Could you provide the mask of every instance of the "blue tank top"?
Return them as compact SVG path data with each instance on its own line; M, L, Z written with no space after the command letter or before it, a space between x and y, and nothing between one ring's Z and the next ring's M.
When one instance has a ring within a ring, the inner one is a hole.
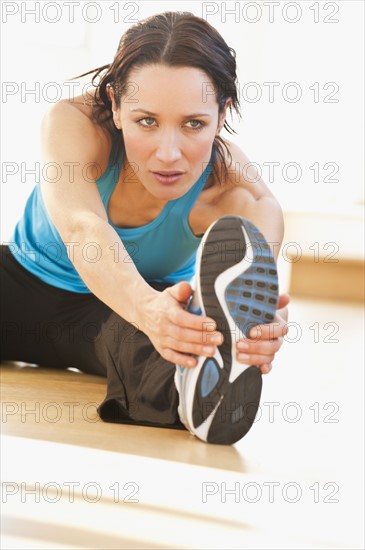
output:
M193 234L188 223L188 216L197 198L204 187L212 168L211 160L200 177L186 194L179 198L168 202L158 216L148 224L134 228L121 228L114 226L108 216L109 224L114 228L123 243L117 241L112 245L115 261L133 262L141 275L148 282L176 283L184 280L191 281L195 271L195 254L201 239ZM33 190L26 204L24 214L16 226L9 245L10 250L16 260L25 268L43 281L56 287L79 293L89 293L90 291L77 272L67 254L67 249L71 256L79 243L64 243L48 214L42 196L39 182ZM115 138L106 171L96 182L102 200L107 213L110 198L118 180L124 157L124 150L115 163L117 146ZM98 261L102 251L97 243L88 243L83 251L83 257L92 263Z

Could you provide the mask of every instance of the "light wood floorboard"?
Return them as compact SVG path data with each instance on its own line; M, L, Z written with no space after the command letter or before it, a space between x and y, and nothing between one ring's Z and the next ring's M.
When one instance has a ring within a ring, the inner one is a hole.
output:
M363 310L361 306L330 302L294 299L290 308L290 329L287 341L277 358L273 372L265 377L261 405L255 425L246 437L232 447L205 444L184 431L109 424L101 422L96 415L96 406L105 395L105 379L73 372L1 364L2 506L2 549L157 548L253 548L352 549L363 548L363 371Z

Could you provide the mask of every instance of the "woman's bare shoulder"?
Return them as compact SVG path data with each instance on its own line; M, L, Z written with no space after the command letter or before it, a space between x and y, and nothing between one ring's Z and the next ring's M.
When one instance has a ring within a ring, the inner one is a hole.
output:
M64 99L59 102L60 105L65 105L73 108L78 111L82 114L94 124L97 125L93 118L93 107L95 104L95 90L89 92L85 92L84 94Z
M42 143L46 145L53 144L57 149L77 146L77 150L82 157L84 153L102 166L107 163L111 149L112 141L111 135L107 128L96 123L93 117L91 102L85 100L84 96L78 96L73 98L60 100L51 107L46 113L42 122Z
M238 198L241 203L243 198L252 201L256 201L265 197L270 198L274 198L272 193L265 183L262 179L256 167L257 165L249 160L247 156L239 146L229 140L223 139L226 146L225 157L227 171L227 175L221 162L218 158L215 169L211 174L209 183L201 197L211 203L219 203L220 206L227 205L232 209L237 203Z
M239 215L244 216L251 211L254 204L261 199L268 198L274 201L274 197L255 169L255 165L249 161L246 155L239 146L227 140L224 140L230 155L227 152L225 158L228 171L227 177L224 177L224 170L221 162L217 159L216 169L210 175L209 180L209 184L201 193L192 212L192 218L196 224L199 218L200 230L219 217L226 215Z

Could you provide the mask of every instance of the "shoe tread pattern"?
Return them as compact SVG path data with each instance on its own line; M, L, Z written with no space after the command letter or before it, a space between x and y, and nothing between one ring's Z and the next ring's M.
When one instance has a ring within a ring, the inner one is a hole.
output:
M210 394L203 398L199 390L204 368L201 369L194 400L193 421L195 427L199 426L211 413L223 394L224 398L217 410L208 433L207 440L212 443L231 444L242 438L252 426L258 408L262 386L262 377L258 368L254 366L249 367L231 384L228 380L232 365L231 351L232 347L232 335L225 314L213 289L216 278L222 273L240 262L247 252L254 256L253 264L230 283L225 290L225 300L230 314L243 334L247 336L252 326L271 322L274 318L278 300L278 286L276 266L269 247L262 235L254 225L247 221L237 217L226 216L214 225L209 233L203 249L200 270L200 281L202 298L206 314L215 320L218 329L224 336L224 343L218 348L223 360L224 368L220 370L220 379ZM248 249L242 229L243 223L253 248Z
M276 265L269 246L266 242L262 235L253 224L245 220L244 225L252 246L247 252L254 260L252 266L228 285L225 294L226 303L232 317L244 335L247 336L251 328L258 324L268 323L273 322L278 301L278 282Z

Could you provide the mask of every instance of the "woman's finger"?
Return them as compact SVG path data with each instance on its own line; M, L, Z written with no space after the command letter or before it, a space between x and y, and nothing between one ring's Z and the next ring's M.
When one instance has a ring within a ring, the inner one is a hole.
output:
M277 308L278 310L283 308L287 306L289 304L290 300L290 295L288 294L283 294L279 296L278 304Z
M287 323L280 319L269 324L262 324L254 326L249 332L249 338L254 341L263 340L273 340L286 335L288 331Z
M263 364L258 367L263 375L266 374L268 374L272 369L272 365L271 363L269 364Z
M190 368L194 368L197 364L197 360L195 357L185 354L179 353L171 349L167 348L166 349L158 350L161 356L166 360L176 365L179 365L183 367Z
M239 352L252 354L263 355L267 355L278 352L282 344L283 340L281 337L276 339L268 340L263 340L253 341L249 339L245 339L241 340L237 343L237 349Z
M274 359L275 355L274 354L266 355L259 355L251 354L239 353L238 352L237 357L238 362L249 365L261 365L271 363Z
M220 332L214 331L208 331L204 329L199 328L198 330L194 330L170 323L166 332L166 336L174 340L180 341L187 343L192 343L206 345L221 345L223 341L223 337Z
M170 337L166 337L161 339L161 345L165 348L172 349L178 352L199 356L203 356L210 357L214 355L216 351L216 346L209 344L198 344L181 340L176 340Z

